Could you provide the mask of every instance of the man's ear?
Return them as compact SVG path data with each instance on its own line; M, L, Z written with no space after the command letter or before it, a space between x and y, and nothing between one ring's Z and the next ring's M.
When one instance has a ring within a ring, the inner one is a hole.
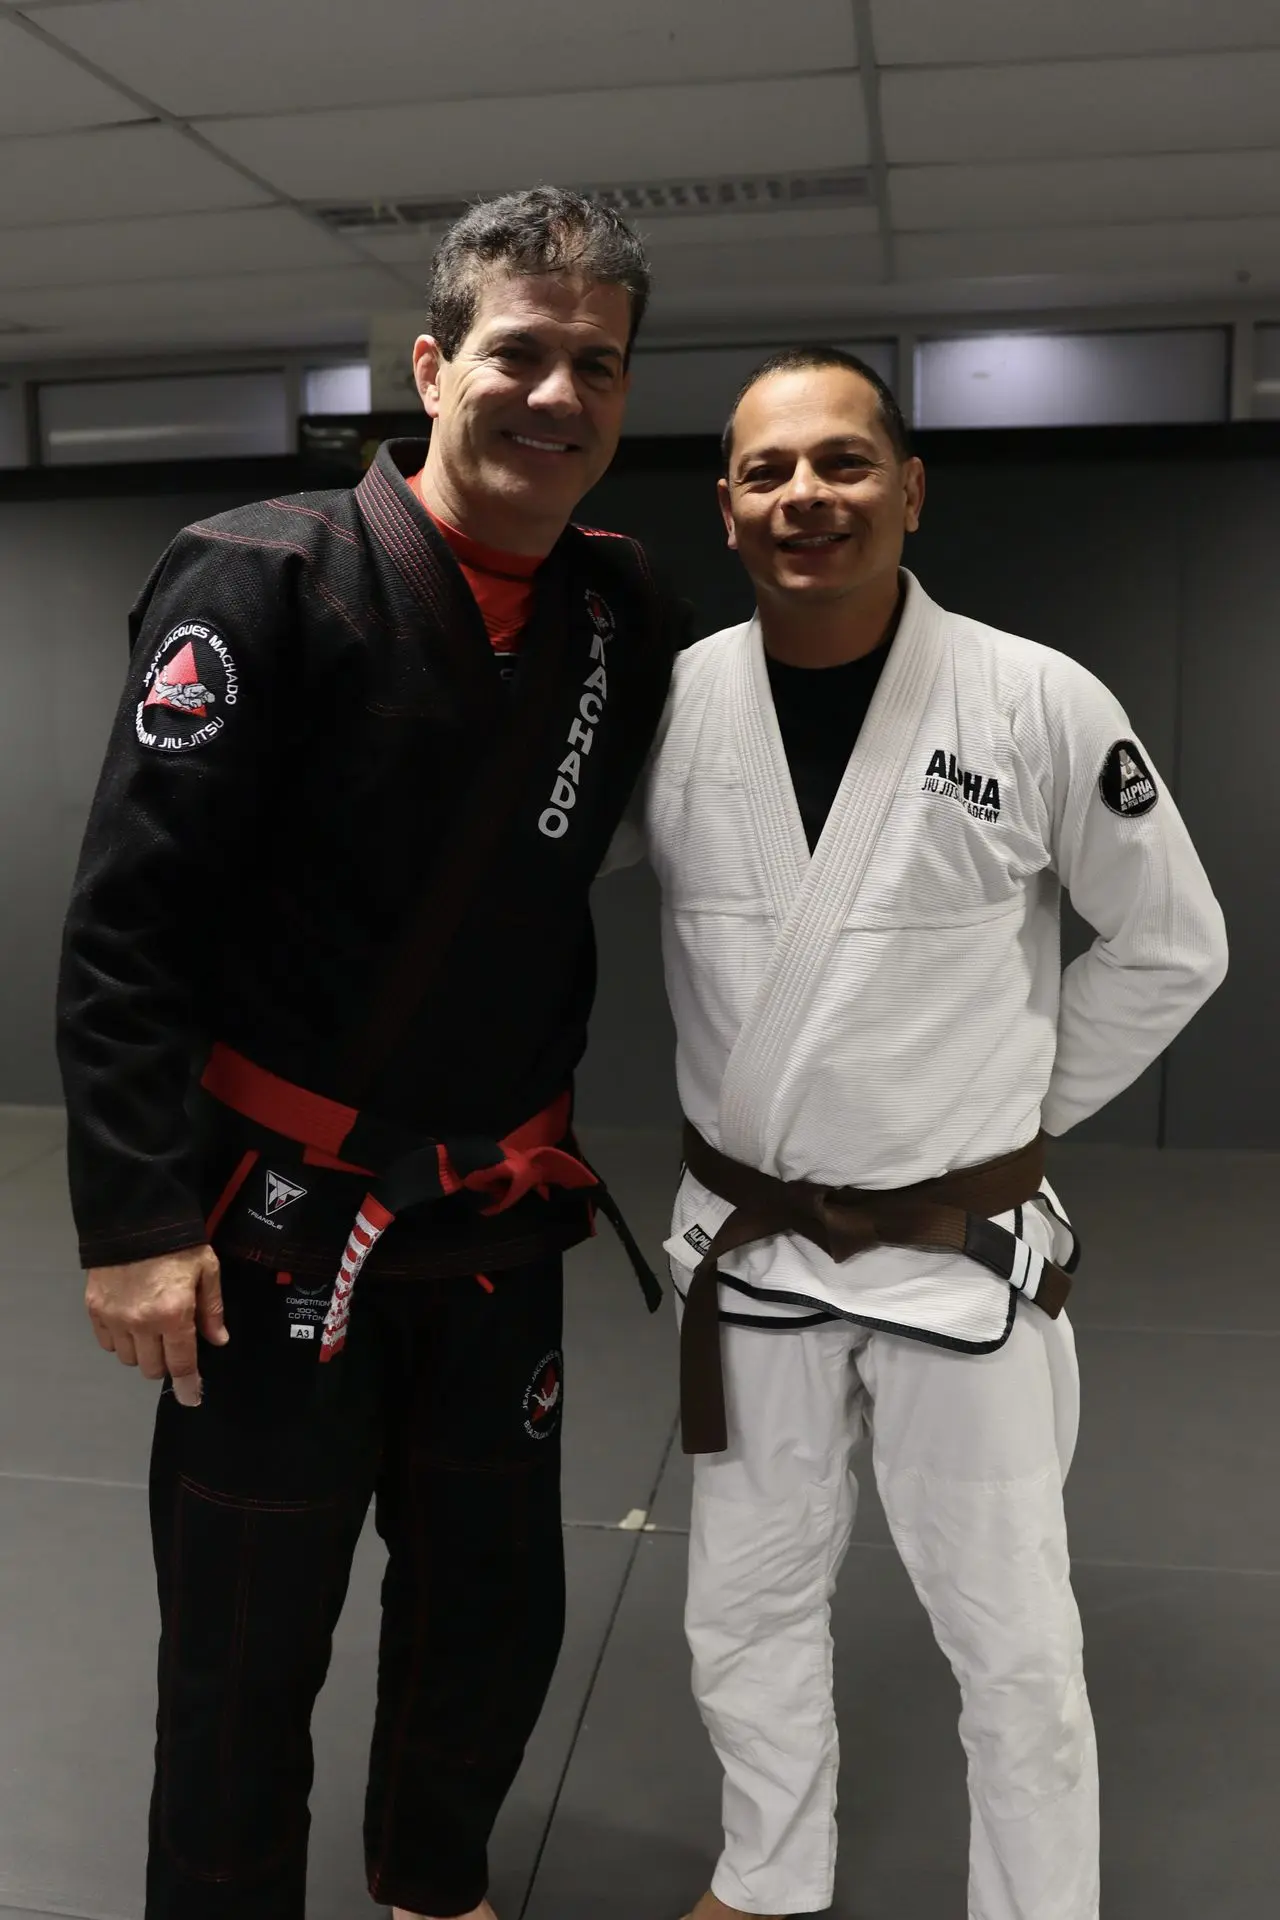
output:
M906 507L905 518L905 528L908 533L916 532L919 526L926 492L925 471L921 459L913 456L904 465L904 487Z
M722 477L717 482L717 500L726 531L728 548L733 551L738 550L732 510L731 492L728 480Z
M415 383L426 412L433 419L438 416L440 409L440 372L446 358L434 336L422 335L415 342L413 352L413 364Z

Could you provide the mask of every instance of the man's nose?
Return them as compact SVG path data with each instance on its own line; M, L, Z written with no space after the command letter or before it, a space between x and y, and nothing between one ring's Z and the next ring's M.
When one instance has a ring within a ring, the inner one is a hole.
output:
M784 501L786 505L802 509L827 502L832 498L831 491L824 479L807 462L798 462L784 493Z
M582 408L570 363L566 360L557 360L548 367L530 391L529 404L534 408L561 416L580 413Z

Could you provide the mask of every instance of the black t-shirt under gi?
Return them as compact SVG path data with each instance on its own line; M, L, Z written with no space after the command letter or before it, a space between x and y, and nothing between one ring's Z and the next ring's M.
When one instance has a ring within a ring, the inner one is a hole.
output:
M766 657L774 705L810 852L816 847L868 711L892 643L892 631L870 655L837 666L822 668L797 667Z

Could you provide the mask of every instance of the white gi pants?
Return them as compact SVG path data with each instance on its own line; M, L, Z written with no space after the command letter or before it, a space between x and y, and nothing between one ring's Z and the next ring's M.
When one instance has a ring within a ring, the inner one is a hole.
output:
M965 1354L840 1322L786 1334L722 1325L729 1448L695 1459L687 1617L695 1696L724 1770L724 1849L712 1883L719 1900L747 1913L786 1914L823 1910L833 1899L838 1741L833 1706L829 1599L849 1540L857 1495L848 1462L855 1442L870 1429L876 1481L896 1546L959 1683L971 1811L968 1920L1095 1920L1098 1910L1097 1753L1083 1673L1081 1623L1070 1584L1062 1489L1078 1430L1078 1378L1072 1329L1020 1301L1010 1339L994 1354Z

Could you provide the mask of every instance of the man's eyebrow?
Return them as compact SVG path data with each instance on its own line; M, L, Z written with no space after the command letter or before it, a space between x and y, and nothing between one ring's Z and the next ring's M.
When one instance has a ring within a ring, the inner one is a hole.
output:
M546 342L528 329L500 328L486 341L489 348L505 345L518 345L539 349L545 348ZM608 357L621 364L624 356L620 349L607 343L590 343L574 349L575 357Z
M848 448L860 451L875 451L874 441L857 433L846 433L831 436L817 444L816 452L822 453ZM782 458L794 458L796 449L772 445L765 445L744 450L736 463L740 466L745 466L755 461Z

